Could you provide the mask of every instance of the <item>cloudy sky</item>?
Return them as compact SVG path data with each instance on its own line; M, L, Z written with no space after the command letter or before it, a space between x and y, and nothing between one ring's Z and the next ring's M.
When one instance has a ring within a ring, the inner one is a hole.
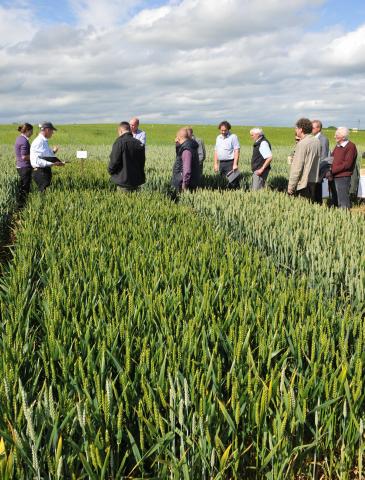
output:
M56 123L117 122L137 114L144 123L215 123L223 118L242 125L292 125L299 116L319 117L328 125L365 126L365 0L137 0L130 2L123 0L0 0L0 123L23 121L35 123L48 119Z

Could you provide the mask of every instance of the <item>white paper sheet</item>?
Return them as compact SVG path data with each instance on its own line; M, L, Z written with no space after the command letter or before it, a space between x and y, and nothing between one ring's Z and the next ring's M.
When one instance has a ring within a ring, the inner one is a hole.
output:
M77 151L77 154L76 155L78 159L86 159L87 157L87 151Z
M358 195L359 198L365 198L365 176L360 176L359 180Z
M322 199L329 198L329 189L328 182L327 178L324 178L322 184Z

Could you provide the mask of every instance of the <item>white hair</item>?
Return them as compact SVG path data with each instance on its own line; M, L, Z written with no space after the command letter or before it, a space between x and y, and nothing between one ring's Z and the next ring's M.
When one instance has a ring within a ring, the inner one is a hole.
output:
M263 129L259 128L254 128L250 130L250 134L258 134L262 136L264 135L264 133Z
M345 138L347 140L349 136L349 129L347 127L341 126L342 127L338 127L336 131L336 134L338 134Z

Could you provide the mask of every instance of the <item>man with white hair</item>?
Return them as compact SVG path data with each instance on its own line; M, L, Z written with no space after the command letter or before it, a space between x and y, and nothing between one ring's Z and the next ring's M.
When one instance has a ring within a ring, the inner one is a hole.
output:
M271 168L270 164L272 160L272 153L271 146L270 142L266 139L264 135L264 131L260 128L254 128L250 130L250 137L254 140L252 157L251 161L251 165L253 174L252 181L252 190L254 191L262 189L265 185L269 172Z
M348 140L350 130L346 127L339 127L336 131L335 136L336 142L336 146L332 153L333 161L331 169L331 175L333 176L336 193L335 205L341 208L351 208L350 194L351 177L356 163L357 155L357 150L355 144Z
M131 130L133 137L140 141L144 147L146 144L146 133L138 128L139 126L139 120L137 117L133 117L129 122Z

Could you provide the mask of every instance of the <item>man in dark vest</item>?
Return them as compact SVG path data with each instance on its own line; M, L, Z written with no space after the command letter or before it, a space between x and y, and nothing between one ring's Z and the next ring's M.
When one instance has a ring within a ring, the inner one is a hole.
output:
M178 132L175 140L176 146L176 159L173 168L172 185L177 191L194 190L200 185L200 170L198 150L199 146L197 142L189 137L188 132L186 128L181 128Z
M108 170L111 176L111 181L117 185L121 191L128 192L137 190L139 186L145 183L145 174L144 170L145 164L145 147L138 139L134 138L128 122L122 121L118 127L118 132L119 136L115 141L112 148Z
M263 130L260 128L254 128L250 130L250 137L254 140L253 151L251 162L252 172L253 172L252 183L252 190L257 190L262 189L265 185L269 172L271 168L270 164L272 160L272 156L271 145L267 139L265 138Z

